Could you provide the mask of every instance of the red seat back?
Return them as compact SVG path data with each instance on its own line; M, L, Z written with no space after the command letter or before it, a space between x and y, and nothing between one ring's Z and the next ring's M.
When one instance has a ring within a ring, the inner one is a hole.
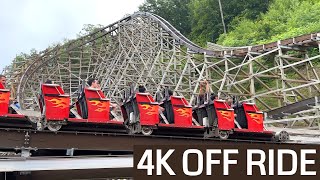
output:
M109 118L110 110L110 100L105 98L105 96L101 90L100 89L86 88L85 88L84 92L88 110L88 121L99 122L105 122L109 121L110 117Z
M1 82L0 84L0 115L8 114L9 100L10 96L10 92L7 88L6 90L4 86Z
M176 125L185 126L187 127L192 126L192 108L184 97L176 96L171 96L170 98L172 105L174 117L174 124Z
M1 82L0 85L0 89L5 89L5 87Z
M41 89L42 97L44 98L45 110L45 116L47 120L63 120L68 118L69 116L69 111L70 105L69 107L70 101L70 97L66 95L65 94L63 90L59 85L53 84L42 84Z
M140 124L143 125L153 125L158 124L160 120L159 117L159 106L155 101L152 96L148 93L136 93L136 99L140 116Z
M263 112L259 111L259 110L255 104L251 103L243 103L244 110L246 115L248 126L248 130L259 132L263 131L264 129L263 124L264 126L263 121L264 121Z
M221 130L230 130L234 128L235 127L234 122L234 110L223 100L214 100L214 104L218 120L218 128Z

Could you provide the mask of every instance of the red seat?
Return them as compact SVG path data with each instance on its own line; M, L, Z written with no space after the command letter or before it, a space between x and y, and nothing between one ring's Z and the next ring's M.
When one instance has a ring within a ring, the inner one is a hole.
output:
M69 103L70 105L70 99L69 95L66 95L63 90L59 85L55 84L42 84L41 89L43 100L45 107L45 112L41 111L43 113L45 113L45 116L47 120L64 120L68 118L69 116L69 112L70 108Z
M9 101L10 95L10 90L6 89L5 88L3 84L1 82L0 85L0 116L6 114L8 114Z
M234 128L235 127L234 120L234 110L223 100L214 100L214 105L216 112L218 120L218 126L219 130L230 130Z
M191 127L192 125L192 108L184 97L178 96L171 96L170 99L172 105L174 117L174 124L178 126Z
M153 98L149 93L136 93L136 100L138 105L138 109L140 114L140 124L143 125L152 126L158 124L160 120L159 117L159 105Z
M246 117L248 126L248 130L257 132L261 132L264 130L263 121L264 121L263 112L259 111L259 110L255 104L251 103L243 103L243 107L245 112Z
M7 89L5 87L1 82L0 85L0 89Z
M87 116L88 122L105 123L109 121L110 119L110 99L105 98L105 96L101 90L100 89L96 89L87 87L85 88L84 89L84 94L85 102L87 106ZM79 108L78 111L80 110Z

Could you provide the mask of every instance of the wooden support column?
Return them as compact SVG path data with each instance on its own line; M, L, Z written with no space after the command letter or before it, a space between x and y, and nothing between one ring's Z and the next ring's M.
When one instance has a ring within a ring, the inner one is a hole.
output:
M279 68L280 73L281 85L281 89L284 90L286 89L286 85L285 81L286 81L285 69L283 67L284 65L282 57L283 53L282 54L282 49L280 48L278 52ZM288 102L287 98L286 93L285 91L282 92L283 100L283 105L286 105ZM280 45L280 41L278 41L278 46Z
M249 62L249 69L250 85L250 92L253 104L254 102L255 104L255 97L254 99L255 93L254 79L253 74L254 74L253 69L253 62L250 57Z

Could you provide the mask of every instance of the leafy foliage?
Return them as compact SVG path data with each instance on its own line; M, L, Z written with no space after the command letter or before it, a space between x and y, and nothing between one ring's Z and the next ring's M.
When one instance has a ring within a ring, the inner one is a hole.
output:
M192 0L189 6L191 13L191 22L192 28L191 37L194 41L203 45L208 41L216 41L220 34L223 34L223 28L218 0ZM226 25L227 32L233 29L232 23L236 23L237 22L232 20L237 17L239 19L243 18L248 19L256 19L261 12L266 12L269 2L268 0L221 0L222 9L224 17L224 21Z
M199 44L204 45L208 41L215 41L223 32L223 28L218 0L146 0L139 8L140 11L145 11L157 14L167 20L183 34ZM250 19L256 19L260 13L266 11L270 0L221 0L224 17L224 21L227 27L227 30L231 29L230 23L234 23L233 19L239 16Z
M182 34L187 35L191 32L190 13L188 5L190 2L190 0L146 0L143 4L139 6L139 10L141 11L153 13L158 15L170 22L173 26L179 30Z
M262 13L256 20L252 20L248 18L244 17L240 17L236 18L232 24L232 29L234 29L225 35L220 35L218 42L220 44L231 46L261 44L276 41L280 39L283 39L300 35L314 32L319 31L320 27L320 23L317 19L320 15L320 1L316 0L274 0L274 2L270 4L268 11L266 13Z

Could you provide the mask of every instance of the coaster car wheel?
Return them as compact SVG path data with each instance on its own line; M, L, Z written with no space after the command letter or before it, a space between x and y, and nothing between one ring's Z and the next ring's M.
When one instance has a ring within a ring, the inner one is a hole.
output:
M290 138L289 133L285 131L280 131L282 132L277 132L275 135L275 140L280 142L284 142L290 140Z
M56 132L60 130L62 126L63 125L58 123L60 122L57 122L49 121L47 124L48 129L51 131Z
M219 131L219 138L225 140L229 138L229 133L230 135L229 131Z
M151 127L143 126L141 130L142 134L146 136L150 136L153 132L153 129Z

